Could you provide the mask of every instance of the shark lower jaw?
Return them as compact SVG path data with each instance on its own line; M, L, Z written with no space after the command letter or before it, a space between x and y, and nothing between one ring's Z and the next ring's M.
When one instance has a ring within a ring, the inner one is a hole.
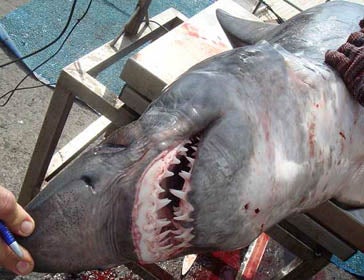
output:
M138 182L132 215L132 233L135 250L140 262L147 263L152 263L168 259L179 254L185 249L191 246L191 241L194 237L192 224L193 220L190 215L193 210L193 206L187 201L187 195L191 188L190 181L199 142L199 137L193 137L192 139L181 143L173 148L164 151L153 160L146 169Z

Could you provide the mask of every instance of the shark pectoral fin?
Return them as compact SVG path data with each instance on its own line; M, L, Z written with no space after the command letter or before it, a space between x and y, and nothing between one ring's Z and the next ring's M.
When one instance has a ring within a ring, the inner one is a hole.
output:
M335 199L341 207L346 209L357 208L364 208L364 187L360 194L360 192L355 192L345 191L345 193L342 193L335 197Z
M231 15L220 9L216 9L216 15L219 22L227 36L230 42L234 48L240 47L246 45L250 45L254 44L260 40L263 39L266 34L274 29L278 25L272 24L268 24L261 22L247 20L235 17Z
M348 208L364 208L364 188L363 184L364 178L364 163L360 160L357 164L354 170L346 184L341 190L334 198L341 204L345 205Z

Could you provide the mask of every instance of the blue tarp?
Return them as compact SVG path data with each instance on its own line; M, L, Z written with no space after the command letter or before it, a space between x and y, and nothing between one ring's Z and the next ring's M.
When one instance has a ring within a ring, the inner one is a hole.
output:
M62 68L91 51L116 37L122 29L123 24L127 22L134 10L138 0L94 0L87 15L74 31L69 39L57 56L36 71L37 77L42 77L51 83L55 83ZM64 28L74 0L32 0L4 17L0 21L0 39L19 57L32 52L44 46L57 37ZM153 0L149 10L151 17L171 7L175 8L187 16L190 17L211 4L214 0ZM123 83L119 78L125 58L99 74L98 79L117 94L120 90ZM65 34L57 43L46 50L34 56L24 60L27 67L32 69L49 57L58 49L65 36ZM78 0L72 22L66 33L66 35L75 22L86 10L89 0Z

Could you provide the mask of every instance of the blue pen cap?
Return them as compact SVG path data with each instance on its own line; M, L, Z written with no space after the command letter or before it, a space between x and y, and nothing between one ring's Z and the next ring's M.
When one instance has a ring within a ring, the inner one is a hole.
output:
M0 233L3 239L6 243L8 245L13 244L11 243L15 242L15 238L14 237L10 231L1 220L0 223Z

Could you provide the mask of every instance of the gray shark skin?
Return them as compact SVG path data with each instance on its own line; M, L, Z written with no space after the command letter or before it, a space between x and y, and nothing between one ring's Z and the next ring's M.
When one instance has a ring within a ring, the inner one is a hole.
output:
M330 198L335 198L343 203L359 206L364 204L364 109L350 97L341 79L332 69L324 64L324 52L328 49L335 49L344 42L348 35L358 29L357 25L364 13L364 6L340 2L330 2L304 12L267 33L249 41L255 45L234 49L210 58L193 67L166 89L138 120L118 130L103 143L85 153L51 182L25 209L35 218L36 228L34 234L19 241L35 257L36 271L51 272L74 272L118 265L130 261L153 263L186 254L220 250L230 250L245 247L263 231L290 215L314 207Z

